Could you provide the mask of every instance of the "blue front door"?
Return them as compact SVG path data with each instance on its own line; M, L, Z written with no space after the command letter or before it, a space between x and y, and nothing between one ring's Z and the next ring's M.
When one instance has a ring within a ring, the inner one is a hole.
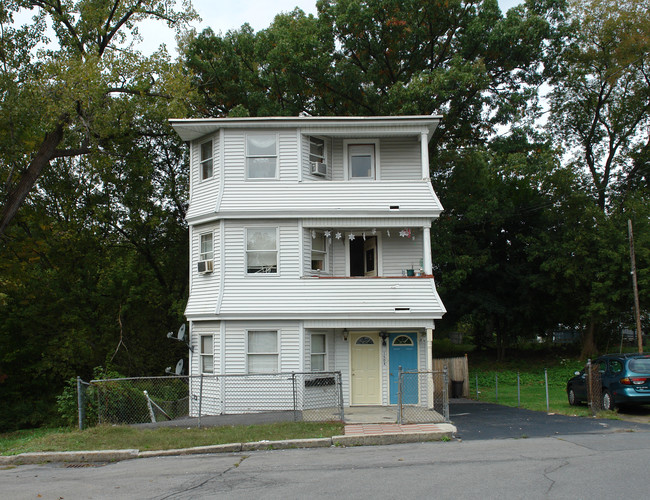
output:
M389 335L389 368L390 390L390 404L398 404L398 372L400 365L403 372L417 371L418 367L417 356L417 334L413 333L395 333ZM404 376L403 392L402 399L403 404L418 404L418 374Z

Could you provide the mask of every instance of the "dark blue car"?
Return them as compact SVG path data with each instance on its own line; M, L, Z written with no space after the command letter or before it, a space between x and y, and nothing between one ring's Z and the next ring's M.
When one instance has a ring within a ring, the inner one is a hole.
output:
M597 365L601 376L602 388L602 408L606 410L613 410L617 405L650 404L650 354L608 354L595 359L592 364ZM586 375L584 368L567 382L567 395L569 404L575 405L588 400Z

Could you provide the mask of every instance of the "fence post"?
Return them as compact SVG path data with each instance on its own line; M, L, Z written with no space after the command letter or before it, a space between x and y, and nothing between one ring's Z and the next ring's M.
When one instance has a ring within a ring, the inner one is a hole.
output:
M497 404L498 402L498 373L495 373L495 400Z
M549 392L548 381L547 370L546 367L544 371L545 373L545 381L546 395L546 399L547 413L551 412L550 411L549 398Z
M518 407L520 407L521 406L520 401L520 374L521 373L517 372L517 391L518 403Z
M591 363L591 359L587 359L587 388L588 406L591 410L594 415L593 400L593 395L592 378Z
M479 399L479 394L478 377L478 373L475 374L476 380L476 396L477 402Z
M341 371L337 371L337 377L339 389L339 396L340 414L341 422L344 422L344 405L343 400L342 379L342 375Z
M146 399L151 421L151 423L156 423L156 420L152 405L147 390L143 391L143 392Z
M84 424L84 418L85 400L84 395L82 392L82 387L81 378L77 375L77 392L78 414L78 424L79 430L83 430Z
M199 429L201 426L201 421L202 403L202 399L203 379L203 374L201 374L200 377L199 397L198 418L198 422L197 424Z
M101 385L97 384L97 406L98 424L102 425L102 419L101 398ZM92 384L92 379L91 382Z
M446 364L443 368L443 415L445 422L450 422L449 411L449 404L448 389L449 383L448 368Z
M403 377L402 366L398 366L398 424L402 424L402 393Z
M296 387L295 372L292 372L292 377L291 375L292 381L293 405L294 421L295 423L297 420L297 412L296 414L297 408Z

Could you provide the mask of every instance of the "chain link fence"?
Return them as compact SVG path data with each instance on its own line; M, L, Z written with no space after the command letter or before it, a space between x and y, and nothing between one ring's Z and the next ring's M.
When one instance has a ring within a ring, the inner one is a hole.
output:
M521 372L509 370L497 371L471 371L469 378L469 396L476 400L520 407L547 412L566 411L570 405L567 389L570 379L576 404L586 404L595 417L603 408L602 367L589 361L584 365L567 360L567 362L549 369Z
M434 423L449 422L449 396L448 391L449 379L447 370L435 371L403 371L398 371L398 389L397 422L401 424L406 423L413 423L430 422Z
M344 416L341 379L341 372L293 372L291 373L148 377L92 380L86 390L79 390L80 408L85 410L79 412L80 427L84 426L85 414L91 414L94 418L85 420L87 424L134 424L174 420L195 416L199 426L201 416L214 415L293 411L293 420L318 421L343 420Z

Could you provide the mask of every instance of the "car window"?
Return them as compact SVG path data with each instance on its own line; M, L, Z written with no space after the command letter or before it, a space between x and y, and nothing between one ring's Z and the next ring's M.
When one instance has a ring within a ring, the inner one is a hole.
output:
M628 366L629 370L633 372L638 373L650 374L650 357L646 358L634 358L629 360Z
M609 366L610 370L613 374L617 374L621 372L623 368L623 365L621 361L617 359L613 359L609 361Z

